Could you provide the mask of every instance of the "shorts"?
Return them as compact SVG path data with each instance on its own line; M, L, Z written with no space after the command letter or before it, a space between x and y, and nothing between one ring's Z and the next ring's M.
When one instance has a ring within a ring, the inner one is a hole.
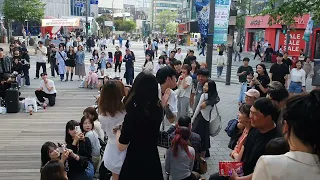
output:
M155 50L157 51L158 50L158 46L155 46Z
M295 82L291 81L289 87L289 91L288 89L289 93L302 93L302 83L300 82Z

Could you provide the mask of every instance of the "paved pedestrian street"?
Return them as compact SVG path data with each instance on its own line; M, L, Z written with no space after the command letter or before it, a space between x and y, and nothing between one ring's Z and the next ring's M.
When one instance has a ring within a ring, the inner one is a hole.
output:
M55 83L57 91L57 98L55 107L49 107L44 110L40 110L32 115L22 112L15 114L0 114L1 127L0 125L0 180L32 180L39 179L40 175L40 151L41 147L46 141L50 141L63 143L65 134L65 125L70 120L75 120L79 121L85 108L94 104L95 100L94 95L97 95L98 89L88 89L78 88L79 84L78 77L74 77L74 81L60 82L58 77L52 79ZM237 66L232 66L232 79L233 83L228 87L221 82L217 82L217 88L221 101L217 104L222 117L223 124L223 128L217 137L211 139L210 158L207 158L208 166L208 173L204 175L208 179L210 174L218 171L218 162L222 160L230 160L229 155L230 151L227 146L229 138L223 130L230 119L235 118L238 112L237 108L237 99L240 89L239 85L236 84L237 80L236 73ZM21 97L35 97L34 92L38 87L40 80L34 80L35 70L35 57L31 55L31 68L30 70L31 86L21 88ZM132 49L136 55L135 70L135 76L139 73L144 62L144 52L142 43L132 42ZM159 148L159 155L164 166L164 157L165 149ZM86 52L86 65L88 65L91 55ZM214 66L211 73L214 80L216 70ZM109 47L106 52L110 51L114 52L114 48ZM125 64L123 63L121 77L123 76ZM47 71L50 76L50 69L47 63ZM204 61L203 56L198 61ZM183 53L186 53L186 49L183 49ZM160 50L164 48L160 46ZM121 49L124 53L124 48Z

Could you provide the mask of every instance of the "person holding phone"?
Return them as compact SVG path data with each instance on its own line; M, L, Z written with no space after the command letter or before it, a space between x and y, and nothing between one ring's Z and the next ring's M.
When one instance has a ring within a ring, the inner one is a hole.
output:
M248 88L248 80L247 76L253 74L253 70L251 66L249 66L249 63L250 59L246 57L246 58L243 59L243 65L238 68L237 75L239 77L239 81L241 85L240 94L238 100L238 104L241 105L243 103L245 103L245 92L247 92Z
M41 66L44 74L46 72L46 68L47 52L47 48L44 46L42 41L39 41L38 44L39 46L37 47L35 53L36 51L36 77L33 79L39 79L39 74L40 68Z
M89 138L84 136L80 129L79 123L74 120L71 120L66 124L65 139L67 146L67 148L72 150L75 155L74 157L69 157L68 160L69 169L68 174L68 179L71 180L92 180L94 175L94 169L92 161L92 149L91 142Z
M264 64L258 64L256 67L256 72L258 72L254 74L254 78L252 80L250 85L253 86L254 86L255 89L259 91L260 95L260 97L265 97L267 96L268 88L269 87L267 87L270 82L270 79L267 72L266 67Z

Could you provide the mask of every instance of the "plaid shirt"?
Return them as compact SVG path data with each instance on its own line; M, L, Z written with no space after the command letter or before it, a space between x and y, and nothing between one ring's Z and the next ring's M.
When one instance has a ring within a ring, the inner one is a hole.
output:
M158 144L158 146L162 147L167 148L167 149L171 147L171 141L175 135L176 126L172 126L166 131L161 131L159 135ZM191 147L193 147L194 148L196 153L200 153L201 151L201 137L197 133L191 132L191 135L189 140Z

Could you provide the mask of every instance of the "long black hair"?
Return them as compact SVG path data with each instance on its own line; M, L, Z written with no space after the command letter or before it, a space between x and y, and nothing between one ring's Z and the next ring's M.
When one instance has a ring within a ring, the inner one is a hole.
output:
M41 171L41 176L40 180L67 180L66 175L65 168L64 170L64 165L58 160L50 160L43 168Z
M150 54L146 54L146 58L148 55L150 58L148 61L145 57L145 59L144 68L148 62L151 61L153 64L152 60L152 56Z
M216 99L218 96L217 88L216 87L216 83L212 80L210 80L206 83L208 83L208 99Z
M73 140L73 139L69 133L69 130L74 130L76 126L79 126L79 123L78 122L74 120L69 120L71 121L67 122L66 126L65 137L65 142L68 144L72 144Z
M150 108L154 108L156 106L161 106L160 103L158 91L158 83L156 78L153 74L141 72L137 76L131 89L125 99L124 102L126 109L127 113L132 112L133 108L137 107L140 109L144 110L145 113L150 113L148 112ZM147 115L149 114L144 114Z
M320 140L319 136L320 128L320 120L319 122L320 116L320 89L311 91L309 94L305 94L293 96L287 100L285 108L282 110L281 119L282 125L285 120L287 123L288 127L287 138L288 136L287 142L292 133L293 133L295 137L301 141L305 146L311 147L313 151L312 153L317 155L320 160Z
M56 149L59 147L54 143L52 142L47 142L43 144L41 148L41 167L43 167L47 162L51 160L50 155L49 157L49 152L51 148Z

